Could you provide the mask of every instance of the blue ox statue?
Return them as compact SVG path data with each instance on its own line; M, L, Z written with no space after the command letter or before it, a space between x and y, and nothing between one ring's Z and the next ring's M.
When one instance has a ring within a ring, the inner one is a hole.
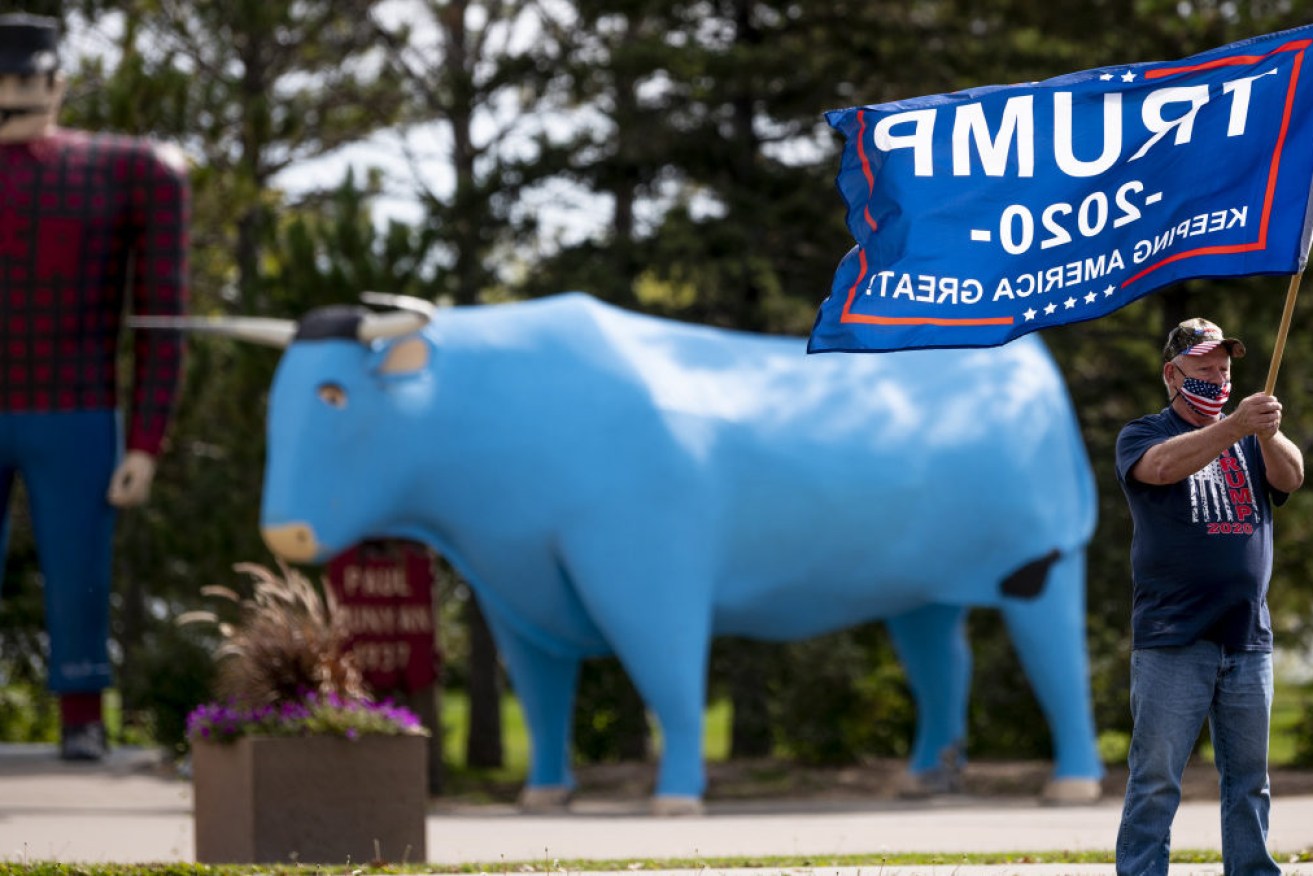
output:
M917 703L917 729L908 771L913 787L937 789L962 765L970 666L963 621L971 605L999 609L1051 729L1056 768L1045 794L1054 801L1093 800L1102 774L1090 709L1084 636L1084 552L1097 515L1092 473L1062 378L1041 342L1031 335L1000 348L891 354L807 356L803 340L732 332L636 315L576 293L516 304L436 309L413 298L365 296L394 308L327 307L292 321L240 318L186 323L286 348L270 396L262 517L263 537L274 552L293 562L321 562L365 538L422 540L447 557L472 586L507 665L532 737L532 764L521 802L530 807L563 804L573 783L569 760L574 690L582 658L616 654L661 727L663 745L654 804L657 812L697 812L705 784L701 749L709 644L717 634L790 641L880 618L886 621Z

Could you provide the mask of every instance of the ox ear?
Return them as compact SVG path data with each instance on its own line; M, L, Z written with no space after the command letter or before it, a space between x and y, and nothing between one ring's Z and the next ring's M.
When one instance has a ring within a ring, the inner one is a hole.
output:
M379 374L403 375L416 373L426 368L430 358L430 349L428 344L421 336L412 336L391 344L386 351L378 369Z

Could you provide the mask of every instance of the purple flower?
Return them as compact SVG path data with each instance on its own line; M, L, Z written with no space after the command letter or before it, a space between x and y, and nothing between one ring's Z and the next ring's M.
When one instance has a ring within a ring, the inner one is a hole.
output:
M189 714L186 722L188 737L194 741L205 740L231 741L244 735L337 735L353 740L372 734L426 733L418 717L413 712L393 704L391 699L380 704L364 699L345 698L335 692L322 697L307 691L299 699L247 708L236 703L199 705Z

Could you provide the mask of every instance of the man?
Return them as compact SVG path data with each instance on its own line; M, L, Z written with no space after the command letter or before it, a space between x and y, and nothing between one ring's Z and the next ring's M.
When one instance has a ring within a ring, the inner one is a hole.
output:
M1270 801L1267 767L1270 709L1273 692L1272 635L1266 598L1273 558L1273 509L1303 483L1303 460L1297 447L1280 432L1282 406L1276 397L1258 392L1243 399L1229 417L1221 412L1229 396L1231 359L1245 355L1244 345L1207 320L1194 317L1171 330L1164 347L1162 376L1169 398L1168 408L1127 424L1117 439L1117 473L1132 513L1133 635L1130 702L1134 724L1129 757L1130 771L1116 850L1118 875L1167 874L1171 825L1179 803L1181 775L1207 717L1220 781L1224 872L1249 875L1280 872L1266 847Z
M189 190L180 158L140 140L59 129L54 122L66 85L58 66L58 31L55 19L21 14L0 15L0 559L4 553L10 489L16 472L26 485L43 578L49 646L49 686L60 698L62 758L97 761L107 752L101 694L111 681L108 641L111 556L114 508L137 505L147 498L173 403L180 368L181 340L175 333L144 333L136 338L133 404L123 455L115 358L126 298L139 313L177 314L184 306Z

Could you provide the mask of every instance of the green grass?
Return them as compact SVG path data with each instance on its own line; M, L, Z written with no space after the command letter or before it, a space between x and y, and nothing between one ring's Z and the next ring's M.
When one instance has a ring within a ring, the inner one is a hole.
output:
M707 709L704 733L704 746L705 756L708 761L725 761L729 759L731 739L732 711L730 701L722 699L712 703Z
M529 753L528 735L519 701L512 695L508 694L503 697L501 713L503 727L504 763L502 770L509 775L522 775L527 773ZM465 754L468 725L468 698L463 691L444 691L442 707L443 741L444 756L447 763L457 768L465 767ZM710 761L723 761L728 759L731 734L731 711L728 701L718 701L707 708L704 735L706 758ZM654 742L659 748L660 740L659 730L654 726Z
M503 696L501 711L504 765L501 771L511 776L522 776L527 773L529 757L529 743L523 715L518 700L510 694ZM466 752L469 706L467 695L462 691L444 691L442 697L443 749L445 762L456 768L463 768L466 763Z
M58 705L53 695L45 691L33 691L30 687L14 685L0 688L0 738L7 742L36 743L56 743L59 737ZM104 721L110 738L116 745L133 745L150 746L154 742L145 728L124 725L121 696L116 689L108 689L103 699Z
M1304 716L1313 706L1313 683L1301 685L1278 682L1275 689L1271 727L1270 762L1273 767L1292 766L1296 750L1296 733ZM528 767L528 741L522 713L514 696L507 694L502 703L503 736L506 758L505 772L507 778L525 775ZM443 692L444 751L448 763L460 768L464 766L468 708L468 700L463 691ZM728 700L718 700L707 707L704 731L704 743L707 762L728 761L731 735L732 711ZM1122 731L1103 731L1098 740L1100 756L1107 764L1124 763L1129 745L1129 734ZM1206 742L1200 753L1211 763L1213 749ZM659 751L660 731L654 726L654 743Z
M1269 757L1270 763L1275 766L1291 765L1294 760L1297 746L1296 732L1306 714L1313 714L1313 683L1307 683L1301 686L1278 681L1275 688L1272 712Z

